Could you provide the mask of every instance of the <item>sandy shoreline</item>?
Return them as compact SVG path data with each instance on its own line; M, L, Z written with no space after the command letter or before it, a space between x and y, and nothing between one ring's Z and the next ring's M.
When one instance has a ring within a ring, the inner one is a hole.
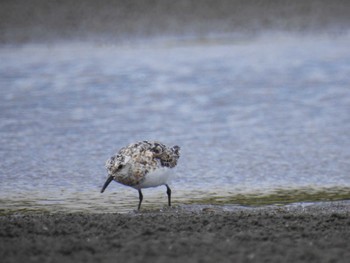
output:
M291 262L347 262L350 257L350 201L294 205L290 206L253 208L236 207L229 210L219 207L203 206L196 209L176 208L164 211L146 211L123 214L59 213L53 214L9 215L0 217L0 256L4 262L145 262Z

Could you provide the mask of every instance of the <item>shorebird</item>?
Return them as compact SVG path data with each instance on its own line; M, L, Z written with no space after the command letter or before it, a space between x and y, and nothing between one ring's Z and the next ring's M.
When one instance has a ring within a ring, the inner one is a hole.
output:
M107 160L105 165L108 172L108 177L101 190L101 193L103 193L112 180L124 185L132 187L139 191L139 199L138 210L140 210L141 204L143 199L142 188L157 187L155 186L165 185L167 189L168 205L171 206L171 190L167 183L170 169L176 166L180 155L179 151L180 147L176 145L172 147L169 147L159 142L153 141L144 141L140 142L134 143L122 148L117 153Z

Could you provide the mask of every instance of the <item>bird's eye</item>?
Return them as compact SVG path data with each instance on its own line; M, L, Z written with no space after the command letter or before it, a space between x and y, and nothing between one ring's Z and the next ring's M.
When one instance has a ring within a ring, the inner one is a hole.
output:
M123 167L122 164L120 164L117 169L121 169Z

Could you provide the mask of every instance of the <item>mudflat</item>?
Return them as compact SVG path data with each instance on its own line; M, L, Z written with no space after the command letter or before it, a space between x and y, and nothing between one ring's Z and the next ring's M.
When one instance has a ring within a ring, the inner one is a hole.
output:
M20 214L4 215L0 216L0 257L2 262L348 262L350 255L350 201L308 204L298 204L286 206L272 206L255 208L210 206L186 207L177 207L167 210L132 212L125 214L112 213L106 214L88 213Z

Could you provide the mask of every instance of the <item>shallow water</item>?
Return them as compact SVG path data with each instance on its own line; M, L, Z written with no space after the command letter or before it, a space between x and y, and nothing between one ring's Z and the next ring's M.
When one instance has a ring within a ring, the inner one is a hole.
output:
M0 209L47 209L53 211L64 209L101 212L130 210L136 207L138 199L136 190L114 183L103 194L98 193L106 177L104 161L121 147L138 140L155 139L170 145L181 145L181 158L171 185L174 204L207 203L256 204L255 200L266 199L268 204L285 200L296 201L350 199L350 56L348 35L334 38L328 36L266 35L262 37L237 41L226 39L221 41L201 42L156 41L137 46L83 44L73 42L50 46L42 45L7 46L0 47L0 159ZM165 187L144 190L144 207L166 206Z

